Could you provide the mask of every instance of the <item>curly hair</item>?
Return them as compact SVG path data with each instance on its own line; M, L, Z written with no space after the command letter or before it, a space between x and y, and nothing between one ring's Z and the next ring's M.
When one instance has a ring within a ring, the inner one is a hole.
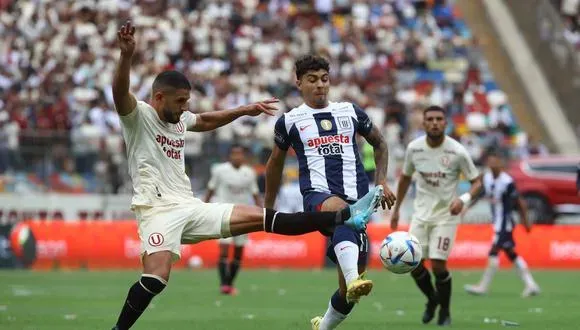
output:
M305 73L306 74L309 71L325 70L325 71L329 72L329 63L324 57L316 55L305 55L298 58L295 62L295 66L296 76L299 81Z

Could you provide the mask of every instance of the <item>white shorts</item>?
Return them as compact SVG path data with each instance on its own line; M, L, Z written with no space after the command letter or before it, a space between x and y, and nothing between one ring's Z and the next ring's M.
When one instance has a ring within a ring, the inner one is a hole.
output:
M422 245L424 259L428 259L447 260L451 251L456 236L457 224L451 223L435 223L412 221L408 232L416 237Z
M190 202L159 206L139 206L134 208L138 224L139 236L141 240L141 252L149 254L161 251L172 251L174 261L180 259L181 244L193 244L201 241L231 236L230 229L230 219L234 205L222 203L205 203L196 198L192 198Z
M230 237L220 239L219 242L221 244L231 245L232 244L237 247L242 247L246 245L249 239L247 234L244 234L236 236Z

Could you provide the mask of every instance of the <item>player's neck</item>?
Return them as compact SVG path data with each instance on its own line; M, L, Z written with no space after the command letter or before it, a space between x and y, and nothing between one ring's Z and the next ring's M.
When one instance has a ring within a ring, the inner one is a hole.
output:
M500 175L502 172L502 170L493 170L491 171L494 178L497 179Z
M312 103L305 100L304 99L304 103L309 107L313 109L323 109L328 107L329 106L329 102L327 101L322 105Z
M428 146L432 148L436 148L442 145L444 141L445 137L445 135L440 136L442 137L436 138L432 138L428 136L426 138Z

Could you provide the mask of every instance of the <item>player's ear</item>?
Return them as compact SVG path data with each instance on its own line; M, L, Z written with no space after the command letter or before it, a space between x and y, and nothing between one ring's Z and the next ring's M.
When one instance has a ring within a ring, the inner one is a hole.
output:
M155 91L153 95L153 99L156 101L161 101L164 99L164 95L163 92L159 91Z
M296 85L299 89L301 86L301 80L299 79L298 78L295 82Z

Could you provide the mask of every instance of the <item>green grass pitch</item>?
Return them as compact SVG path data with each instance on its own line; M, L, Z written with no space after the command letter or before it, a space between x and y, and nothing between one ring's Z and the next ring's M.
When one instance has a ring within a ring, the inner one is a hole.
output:
M168 287L154 302L133 328L170 330L187 329L232 329L240 330L277 329L310 329L309 319L325 311L330 296L337 286L335 271L246 270L242 269L236 282L241 294L234 297L218 295L217 271L174 271ZM129 287L137 278L139 272L97 272L75 271L46 272L2 271L0 275L0 329L111 329ZM519 297L523 286L514 271L500 271L494 280L491 293L485 297L468 296L462 289L464 284L477 282L481 272L454 270L453 275L452 319L454 329L494 329L503 328L499 320L517 321L521 329L579 329L580 292L577 286L580 275L576 272L535 271L534 274L543 291L541 296L525 299ZM368 276L376 282L373 292L356 307L350 317L338 328L343 330L414 329L430 329L436 325L422 325L420 321L424 300L409 275L394 275L385 271L371 270Z

